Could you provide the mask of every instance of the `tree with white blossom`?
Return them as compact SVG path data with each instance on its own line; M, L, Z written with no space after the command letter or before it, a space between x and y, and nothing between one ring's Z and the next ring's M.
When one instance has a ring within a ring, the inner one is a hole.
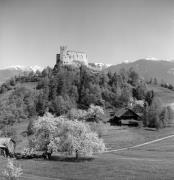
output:
M102 120L105 114L103 108L100 106L95 105L91 104L87 112L88 116L88 121L97 122L103 121Z
M42 117L41 117L36 121L34 125L35 131L35 136L34 140L35 148L39 149L40 150L46 150L49 152L64 152L68 153L72 155L75 154L77 159L79 154L79 153L85 155L91 155L96 152L103 152L105 149L105 145L102 139L100 139L96 133L92 131L91 131L90 127L87 123L83 122L80 122L76 120L72 121L63 116L57 117L53 117L52 115L48 114Z
M88 116L88 112L85 110L73 108L67 113L67 117L72 120L85 121L87 120Z

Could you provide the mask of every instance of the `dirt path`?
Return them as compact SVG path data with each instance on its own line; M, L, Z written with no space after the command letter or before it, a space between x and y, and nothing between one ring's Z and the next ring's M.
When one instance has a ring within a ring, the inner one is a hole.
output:
M174 135L169 135L171 136L168 136L154 140L150 141L144 143L129 147L122 148L113 150L108 150L103 153L105 153L116 152L125 150L132 149L147 145L157 142L170 138L174 137Z

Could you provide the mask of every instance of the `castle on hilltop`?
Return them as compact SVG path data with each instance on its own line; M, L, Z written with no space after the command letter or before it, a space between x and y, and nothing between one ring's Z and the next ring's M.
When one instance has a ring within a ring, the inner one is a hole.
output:
M68 65L72 65L72 64L76 65L80 65L82 64L88 66L87 54L83 52L79 52L70 50L68 50L67 46L60 46L60 54L57 54L56 60L57 64Z

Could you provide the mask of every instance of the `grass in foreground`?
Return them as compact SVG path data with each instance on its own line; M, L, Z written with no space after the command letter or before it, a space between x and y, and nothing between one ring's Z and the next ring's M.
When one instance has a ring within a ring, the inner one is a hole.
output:
M123 151L111 153L106 153L98 155L93 158L81 159L77 161L72 158L66 158L55 156L54 155L51 161L39 159L34 160L20 160L16 161L21 164L24 171L24 175L23 180L52 180L56 179L73 180L118 180L136 180L143 179L141 180L152 179L160 180L167 179L173 179L174 177L173 166L174 168L174 139L171 138L163 141L132 150ZM108 134L104 136L105 142L113 148L128 146L132 144L142 143L144 141L155 139L172 134L174 128L168 128L157 131L133 128L127 128L109 127ZM1 159L0 168L1 170L4 165L4 159Z
M137 151L133 152L132 150L128 152L104 154L96 157L92 160L81 161L77 162L78 161L62 160L64 159L58 160L49 161L37 160L27 160L17 161L21 163L24 170L24 175L28 175L28 179L39 177L38 178L46 177L43 179L56 178L54 179L76 180L74 179L81 180L107 180L107 179L111 180L115 180L140 179L172 179L174 176L173 170L174 162L174 158L166 158L166 152L162 154L158 157L156 156L149 158L151 152Z

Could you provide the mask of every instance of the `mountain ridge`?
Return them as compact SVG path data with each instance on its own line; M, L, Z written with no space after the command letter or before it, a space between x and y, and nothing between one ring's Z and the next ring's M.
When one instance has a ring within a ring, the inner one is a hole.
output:
M19 65L15 65L13 66L9 66L1 68L0 69L1 70L14 70L12 69L16 70L27 71L31 71L36 72L37 70L42 71L43 69L43 68L37 65L33 66L25 66Z
M152 78L157 78L159 82L164 81L168 83L174 84L174 62L173 60L169 61L163 60L138 59L138 60L132 62L128 62L115 65L111 66L104 71L109 72L113 72L111 73L117 72L121 69L123 68L127 70L127 69L132 68L140 74L144 79L148 81L149 80Z
M168 83L174 84L174 60L166 60L154 58L143 58L135 61L127 61L119 64L113 65L95 62L90 63L90 64L99 69L106 72L113 72L111 73L117 72L121 69L123 68L128 69L132 67L146 80L150 80L152 78L157 78L159 82L164 81ZM28 66L14 65L16 66L12 66L1 68L0 69L0 83L2 83L11 78L18 75L23 75L25 71L26 72L32 72L30 71L36 72L37 70L41 72L44 68L37 65L33 66Z
M12 66L1 68L0 69L0 84L11 78L15 76L22 75L26 72L32 72L41 71L44 69L41 67L36 65L34 66L28 66L14 65L16 66Z

